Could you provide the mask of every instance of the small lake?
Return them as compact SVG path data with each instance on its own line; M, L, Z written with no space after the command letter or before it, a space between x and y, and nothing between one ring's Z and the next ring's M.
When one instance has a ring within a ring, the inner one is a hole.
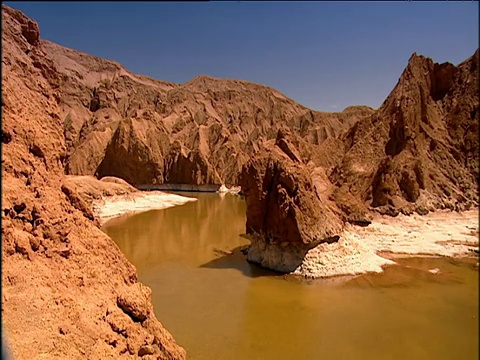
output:
M167 209L151 211L112 220L104 225L103 230L115 241L126 256L137 268L140 281L151 287L155 313L162 323L186 350L190 360L219 360L346 359L436 359L478 359L479 329L478 258L461 260L441 258L411 258L395 259L400 265L387 267L384 273L304 282L268 271L247 262L240 249L250 243L245 236L245 202L237 196L228 194L223 196L212 193L178 193L185 196L196 197L198 201ZM431 274L428 269L440 268L440 274ZM231 255L225 254L226 250L234 250Z

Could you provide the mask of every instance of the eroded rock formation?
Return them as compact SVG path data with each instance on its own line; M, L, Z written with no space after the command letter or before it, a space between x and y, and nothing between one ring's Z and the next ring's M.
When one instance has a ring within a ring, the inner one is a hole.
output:
M342 221L334 205L322 191L321 183L318 178L314 180L310 173L311 168L299 160L300 156L294 145L284 138L280 130L275 145L264 148L245 165L241 174L239 182L245 195L247 210L246 232L251 235L252 243L248 253L248 259L275 270L286 272L294 271L300 264L308 250L323 242L330 242L337 241L342 230Z
M436 64L430 59L414 54L393 90L378 111L357 122L341 137L330 136L314 149L295 134L279 130L274 147L266 147L257 153L243 168L240 179L247 203L247 232L252 238L252 245L247 257L251 260L272 269L289 272L301 264L307 251L317 245L320 240L340 235L342 224L348 222L362 226L369 225L372 211L395 216L400 212L410 214L415 211L422 215L436 209L464 210L478 205L477 185L478 173L478 123L479 90L478 86L479 51L457 67L449 63ZM317 193L320 188L324 193L323 197Z
M478 81L479 55L478 49L473 56L457 66L448 63L436 64L431 59L413 54L394 89L376 113L355 124L343 138L347 151L340 164L336 166L331 177L333 183L348 190L358 199L380 212L394 215L400 211L407 213L414 211L422 213L441 208L461 210L478 205L477 183L478 168L479 85Z
M266 86L238 80L218 79L206 76L199 76L184 84L168 83L133 74L117 63L96 57L41 40L48 59L55 64L60 80L59 88L61 114L66 142L66 173L77 175L118 176L135 185L150 185L166 183L236 185L242 166L263 141L274 139L279 128L288 128L314 147L318 147L328 137L338 137L356 121L373 113L373 109L363 106L351 107L340 113L324 113L307 109L275 90Z
M75 191L64 184L64 164L67 147L62 129L63 123L59 101L61 95L59 91L60 75L54 64L46 56L36 23L18 11L2 5L2 334L14 359L32 359L42 357L72 359L114 359L124 356L134 358L148 354L153 358L168 359L183 359L185 352L162 326L154 315L149 289L138 282L135 268L127 260L113 241L95 226L88 211L88 206Z

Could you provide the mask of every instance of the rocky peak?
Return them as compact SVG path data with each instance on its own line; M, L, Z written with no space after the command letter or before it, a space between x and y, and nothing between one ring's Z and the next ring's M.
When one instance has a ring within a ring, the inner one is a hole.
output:
M468 207L478 202L474 193L475 178L478 174L478 166L474 165L473 159L478 159L478 151L472 149L474 145L478 148L478 127L478 71L473 70L476 59L475 55L458 66L448 63L439 64L426 57L413 54L395 87L377 112L367 119L354 125L348 132L345 139L349 148L341 164L333 173L333 179L338 184L349 183L350 191L359 195L372 206L378 210L392 208L408 212L415 208L421 212L440 207L459 208Z
M40 41L40 32L39 27L37 22L29 18L19 10L16 10L2 4L2 14L6 14L4 15L7 16L7 21L9 21L8 17L17 22L20 26L21 31L20 32L21 34L30 45L35 46L39 45Z

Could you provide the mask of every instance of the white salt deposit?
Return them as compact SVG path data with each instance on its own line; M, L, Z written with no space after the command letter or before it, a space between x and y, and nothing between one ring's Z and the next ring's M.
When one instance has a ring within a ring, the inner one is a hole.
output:
M197 199L158 191L152 191L148 192L134 193L133 195L121 196L115 196L104 199L94 204L93 209L96 217L102 225L107 221L113 218L126 214L135 213L150 210L159 209L163 209L184 204L191 201L197 201Z
M321 244L309 251L301 265L295 270L294 274L310 277L323 277L339 275L350 275L368 272L381 272L384 265L395 264L392 260L378 255L383 253L414 255L433 255L455 257L471 255L473 249L478 249L479 244L478 233L478 209L462 213L441 211L422 216L418 215L390 217L377 215L368 227L359 227L348 224L339 241L331 244ZM431 273L437 273L434 268Z

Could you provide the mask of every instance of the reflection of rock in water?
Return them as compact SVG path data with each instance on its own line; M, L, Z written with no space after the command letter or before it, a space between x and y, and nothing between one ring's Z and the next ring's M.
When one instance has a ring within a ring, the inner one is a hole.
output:
M229 256L233 255L233 251L231 250L225 249L213 248L214 253L218 256Z
M220 202L218 194L212 193L189 193L180 194L198 198L198 201L158 211L151 211L129 217L105 226L105 231L112 236L122 249L128 248L132 261L143 266L153 265L162 259L169 260L175 259L181 262L201 265L216 257L237 247L245 244L246 240L238 236L244 231L245 207L244 202L237 196L226 195ZM215 247L218 251L213 251Z

